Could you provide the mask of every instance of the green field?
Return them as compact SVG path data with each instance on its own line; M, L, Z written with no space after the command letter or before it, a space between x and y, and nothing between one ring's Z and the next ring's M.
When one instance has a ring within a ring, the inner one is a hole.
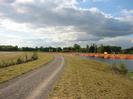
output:
M81 58L75 56L71 56L65 55L66 62L66 66L63 74L60 79L55 86L49 96L49 99L133 99L133 81L127 78L126 76L114 73L108 64L103 63L94 61L92 60L81 59Z
M40 57L36 60L21 64L11 66L3 68L0 68L0 83L4 82L13 78L29 71L39 67L42 65L47 63L53 59L53 56L45 53L38 53L38 57ZM22 57L25 55L30 56L34 53L30 52L0 52L0 62L4 60L4 61L13 60L15 61L17 58Z

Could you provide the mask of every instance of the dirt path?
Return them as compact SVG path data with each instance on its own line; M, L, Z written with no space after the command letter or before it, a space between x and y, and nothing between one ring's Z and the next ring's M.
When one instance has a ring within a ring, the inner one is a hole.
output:
M61 56L55 56L55 59L50 63L40 68L28 73L21 76L6 83L0 85L0 99L47 99L47 96L49 92L53 85L59 77L60 74L63 68L64 64L64 58Z

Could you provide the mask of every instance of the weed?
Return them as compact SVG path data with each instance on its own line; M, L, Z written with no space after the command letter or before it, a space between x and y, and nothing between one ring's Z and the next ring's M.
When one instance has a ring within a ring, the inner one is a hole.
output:
M125 64L121 62L121 63L116 64L118 63L113 63L111 67L112 67L113 71L115 71L117 73L123 74L127 74L128 70L126 69Z
M33 52L32 59L34 60L38 59L38 54L35 52Z

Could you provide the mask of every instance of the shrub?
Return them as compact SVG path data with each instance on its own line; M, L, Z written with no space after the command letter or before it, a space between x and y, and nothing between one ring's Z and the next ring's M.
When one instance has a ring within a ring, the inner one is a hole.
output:
M12 65L15 65L16 63L16 61L12 60L11 59Z
M128 70L126 68L124 63L118 63L120 64L113 63L112 65L112 69L117 73L123 74L127 74Z
M17 60L17 64L19 64L23 63L22 59L19 57Z
M128 77L133 80L133 72L128 72Z
M28 60L28 56L26 54L25 58L25 62L29 61Z
M37 60L38 59L38 55L35 51L34 53L33 51L32 60Z
M3 61L0 61L0 68L4 67L3 66Z
M7 67L8 65L9 64L5 61L2 61L2 67Z
M119 69L122 73L126 74L128 71L126 68L124 63L122 63L119 65Z

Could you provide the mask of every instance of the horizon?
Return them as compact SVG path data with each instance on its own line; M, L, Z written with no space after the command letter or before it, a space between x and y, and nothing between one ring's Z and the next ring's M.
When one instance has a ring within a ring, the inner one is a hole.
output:
M33 48L34 49L43 47L41 48L51 48L49 47L54 48L61 48L61 49L65 48L74 47L75 43L74 45L68 46L62 46L64 47L60 46L36 46L32 47L28 46L24 46L12 45L0 45L0 47L4 46L5 47L9 46L14 47L18 47L19 49L24 48ZM87 48L87 46L90 47L94 45L98 47L104 46L115 47L119 47L123 50L129 49L133 48L133 46L131 47L125 48L121 46L115 46L111 45L113 46L109 45L105 45L101 44L101 45L92 44L84 46L82 46L78 44L76 45L78 45L82 48Z
M133 47L133 11L132 0L95 0L54 0L56 1L48 0L0 0L0 45L10 45L22 47L26 46L31 47L41 47L39 46L47 47L51 46L56 47L60 47L71 46L75 44L78 44L84 47L88 44L89 45L93 44L101 45L120 46L123 48L128 48Z

